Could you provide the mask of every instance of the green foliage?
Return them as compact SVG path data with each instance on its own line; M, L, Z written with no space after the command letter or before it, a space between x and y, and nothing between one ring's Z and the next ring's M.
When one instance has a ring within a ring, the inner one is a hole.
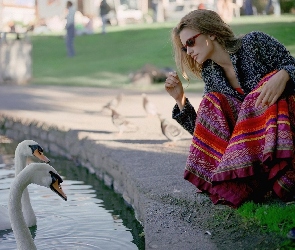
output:
M295 9L295 1L293 0L280 0L280 4L282 13L290 13L292 8Z
M295 204L286 205L285 203L280 203L276 202L265 204L256 204L252 202L248 202L238 208L237 212L245 218L246 220L251 221L261 226L262 230L269 232L274 232L279 234L285 237L289 230L295 226Z

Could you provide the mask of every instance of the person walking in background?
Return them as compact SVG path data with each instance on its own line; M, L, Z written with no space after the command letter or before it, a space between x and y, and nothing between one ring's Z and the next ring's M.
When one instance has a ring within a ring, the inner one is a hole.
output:
M66 8L67 6L68 12L66 18L66 43L67 55L68 57L72 57L75 56L74 44L75 32L75 7L74 7L72 2L71 1L67 1Z
M252 0L244 0L243 8L244 10L244 14L247 15L252 15L254 14L253 9L253 5Z
M254 31L239 37L235 36L229 25L225 23L216 12L209 10L194 10L183 17L179 23L172 31L172 40L176 66L186 80L196 76L202 79L205 85L203 97L197 112L186 97L182 84L176 72L171 72L165 82L165 90L175 99L176 103L171 116L193 136L185 168L184 177L202 191L209 195L214 204L225 204L235 208L249 200L260 202L268 195L273 195L280 198L284 201L294 201L295 187L295 164L294 143L293 139L295 135L295 59L285 47L276 39L262 32Z
M268 0L268 2L265 8L265 12L267 15L271 14L272 10L275 16L280 16L281 14L280 1L278 0Z
M102 0L100 4L100 13L102 24L102 34L105 34L106 32L106 26L108 19L108 13L109 13L111 9L107 2L105 1L107 0Z
M153 12L153 22L157 22L157 18L158 6L158 0L152 0L151 5Z

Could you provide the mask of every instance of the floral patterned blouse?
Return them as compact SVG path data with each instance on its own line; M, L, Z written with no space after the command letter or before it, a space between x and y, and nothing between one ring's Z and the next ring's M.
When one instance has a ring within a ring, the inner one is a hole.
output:
M245 96L253 90L257 84L264 76L273 71L283 69L287 71L290 77L290 81L288 82L288 86L291 86L292 90L295 91L295 59L279 41L272 37L264 33L258 31L254 31L245 35L242 39L242 44L240 49L235 53L229 54L239 83L244 93L243 95L233 88L229 83L222 68L216 63L209 59L203 63L202 73L202 77L205 84L204 89L204 94L212 92L218 92L243 100ZM174 107L172 113L172 118L176 120L179 124L191 134L194 132L196 116L196 112L194 108L190 103L188 99L186 99L186 103L182 111L180 111L177 104Z

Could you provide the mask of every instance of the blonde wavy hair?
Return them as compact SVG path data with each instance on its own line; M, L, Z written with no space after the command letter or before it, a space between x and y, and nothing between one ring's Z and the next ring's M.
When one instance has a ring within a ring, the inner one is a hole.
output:
M222 19L216 12L209 10L203 9L192 11L182 18L179 23L176 27L172 29L172 42L174 50L174 57L176 64L177 68L181 73L184 78L189 81L190 78L196 77L201 78L202 65L193 60L189 55L181 50L182 45L179 34L185 28L189 28L197 31L203 34L208 35L215 35L217 40L224 48L224 49L230 53L234 53L240 48L241 44L241 37L235 37L235 36L231 28Z

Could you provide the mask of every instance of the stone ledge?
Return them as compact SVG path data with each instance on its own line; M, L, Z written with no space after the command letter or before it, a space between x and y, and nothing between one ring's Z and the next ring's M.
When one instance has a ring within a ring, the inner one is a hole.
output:
M134 195L138 202L138 194L136 194L136 190L129 185L133 182L127 175L123 174L117 164L107 157L109 155L104 154L104 150L100 150L99 148L104 146L95 144L86 138L79 139L78 133L76 131L60 129L55 126L51 126L47 124L35 121L23 121L20 119L1 114L0 117L0 134L16 141L21 141L29 138L38 142L43 147L45 151L53 155L64 157L72 161L77 165L80 165L87 168L91 174L95 174L100 180L104 181L105 185L111 188L117 193L121 194L127 204L131 206L135 211L137 215L137 219L141 222L142 214L139 207L134 207Z

